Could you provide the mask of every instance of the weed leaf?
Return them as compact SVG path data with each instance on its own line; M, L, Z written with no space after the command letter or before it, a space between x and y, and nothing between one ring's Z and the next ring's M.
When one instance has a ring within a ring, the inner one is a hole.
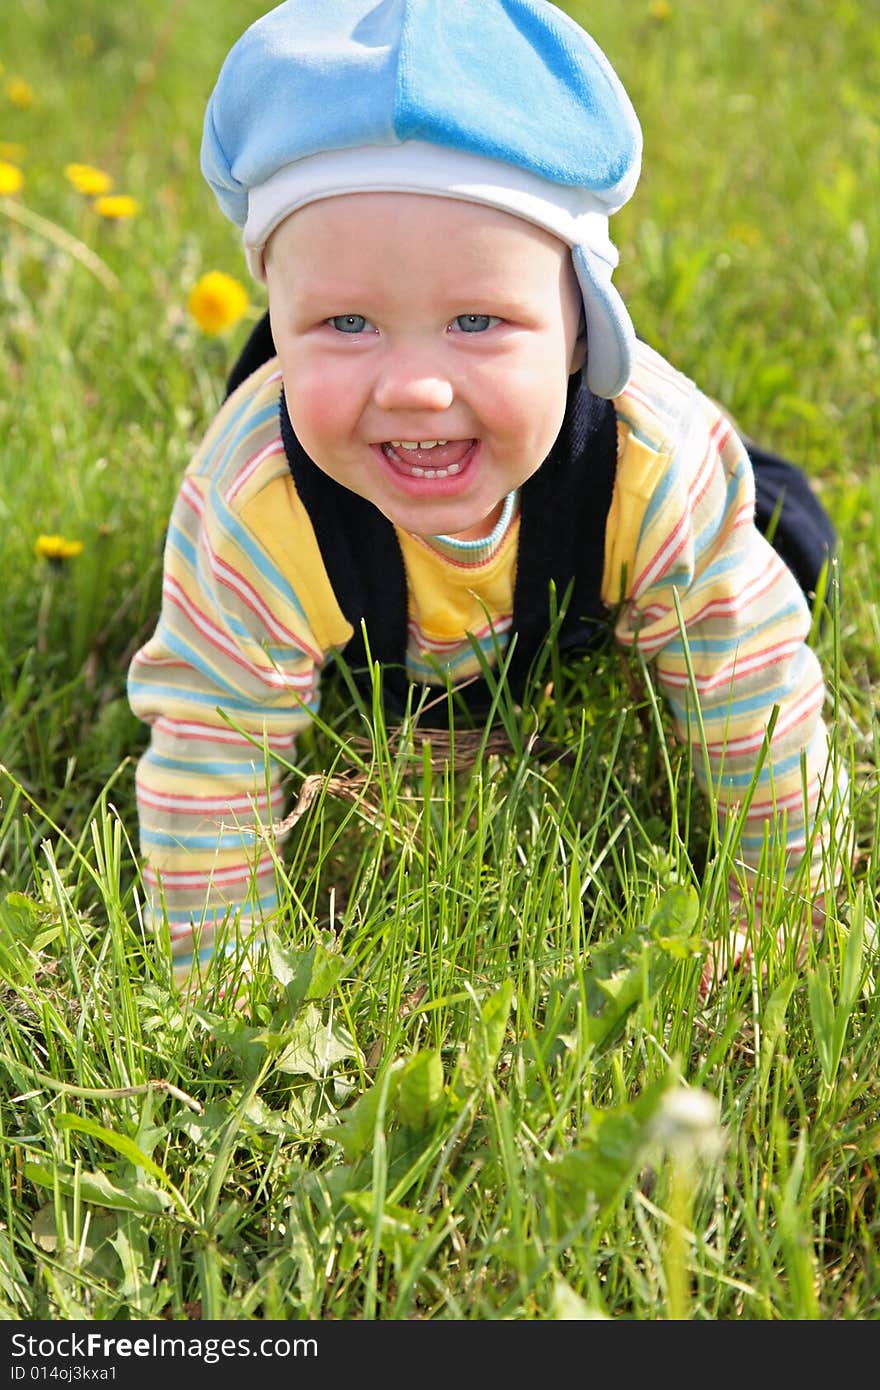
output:
M82 1200L111 1209L138 1212L148 1215L154 1215L166 1210L172 1200L168 1193L145 1183L131 1182L120 1186L101 1171L75 1173L58 1167L46 1167L29 1161L24 1166L25 1177L37 1185L52 1189L56 1187L67 1196L77 1193Z
M400 1075L405 1064L402 1059L397 1059L391 1066L385 1078L377 1082L347 1109L341 1122L331 1121L325 1128L325 1133L339 1143L347 1160L353 1163L372 1148L383 1092L387 1087L386 1110L386 1129L388 1118L393 1112L400 1081Z
M487 1085L496 1067L501 1050L513 998L513 980L508 980L479 1007L479 1014L460 1064L461 1077L467 1087L474 1088Z
M340 1062L358 1055L357 1045L345 1027L332 1021L324 1022L316 1005L311 1003L306 1005L295 1021L287 1043L276 1062L277 1070L290 1074L303 1074L319 1080L328 1075Z
M667 891L648 923L592 951L589 969L584 973L588 1016L588 1038L597 1046L604 1046L618 1035L628 1015L638 1002L654 997L663 985L675 961L689 957L697 947L694 932L698 902L696 891L676 884Z
M444 1075L441 1055L437 1050L427 1049L416 1053L405 1062L401 1072L397 1103L400 1122L405 1126L419 1130L426 1129L435 1122L444 1108L445 1099Z
M650 1122L672 1081L671 1072L643 1091L636 1101L607 1110L591 1110L589 1122L579 1138L578 1146L547 1164L547 1173L569 1221L573 1224L582 1220L592 1207L599 1218L611 1209L631 1179L653 1141Z
M55 1122L59 1128L74 1131L91 1136L113 1149L135 1166L142 1169L167 1186L171 1185L168 1175L154 1160L144 1153L133 1140L126 1136L110 1130L87 1118L65 1112L56 1115Z
M335 949L335 938L330 937L333 947L319 941L305 951L290 950L282 946L277 937L269 933L268 952L273 975L284 988L289 1008L293 1014L306 1001L327 998L353 962Z

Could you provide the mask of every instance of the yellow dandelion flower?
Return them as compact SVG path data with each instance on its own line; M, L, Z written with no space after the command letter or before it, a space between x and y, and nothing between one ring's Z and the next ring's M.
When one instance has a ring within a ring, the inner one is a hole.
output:
M25 109L31 107L34 103L34 92L31 84L21 77L10 77L6 83L6 94L9 101L14 105Z
M108 193L113 186L113 179L111 175L100 169L90 165L81 163L69 163L64 168L64 175L77 191L85 195L94 197Z
M23 182L23 175L21 170L15 165L0 158L0 195L8 195L17 193L21 189Z
M84 548L84 542L68 539L58 534L41 534L36 539L34 549L37 557L57 564L81 554Z
M247 310L249 300L245 287L231 276L219 271L211 271L202 276L190 291L187 302L189 312L201 330L208 335L217 335L235 325Z
M669 19L672 13L672 7L668 0L651 0L648 6L648 14L654 21L663 22Z
M22 144L18 142L6 142L0 141L0 159L6 160L19 165L22 163L26 155L26 147Z
M140 209L139 203L132 196L121 194L110 194L95 198L93 205L96 211L103 217L109 220L118 220L130 218L136 215Z

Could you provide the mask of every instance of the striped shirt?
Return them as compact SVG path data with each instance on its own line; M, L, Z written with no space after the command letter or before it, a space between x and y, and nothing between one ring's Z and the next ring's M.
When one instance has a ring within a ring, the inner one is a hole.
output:
M150 745L137 766L137 792L147 909L154 924L168 920L177 976L212 954L215 928L234 917L239 936L259 927L279 905L270 832L285 810L281 781L300 734L318 709L322 668L353 635L331 589L311 523L290 475L279 427L280 370L274 358L243 383L218 412L184 477L167 531L161 614L155 633L131 661L128 690L132 710L151 727ZM616 402L619 459L606 532L602 597L615 616L615 638L650 659L680 739L693 743L695 773L725 817L753 789L741 841L743 861L757 867L766 840L784 839L792 873L808 851L810 876L818 883L826 818L816 815L823 796L831 805L843 792L827 788L828 742L822 714L825 689L817 658L806 644L811 614L795 579L754 525L754 478L745 448L720 410L657 354L640 344L634 377ZM510 629L519 531L518 498L512 494L492 535L478 542L420 538L398 530L408 589L408 674L416 684L436 683L438 668L457 683L479 673L470 634L491 666Z

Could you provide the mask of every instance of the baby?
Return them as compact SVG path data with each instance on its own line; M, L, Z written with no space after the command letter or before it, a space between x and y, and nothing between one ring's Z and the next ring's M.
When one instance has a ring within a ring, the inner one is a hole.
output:
M206 110L201 165L223 211L241 227L249 269L267 284L271 333L263 325L184 478L168 531L160 623L130 665L129 700L152 733L136 777L145 881L153 923L169 927L177 979L252 931L278 908L272 859L255 829L282 818L281 765L317 708L323 671L336 652L356 671L378 660L387 708L401 712L410 693L449 680L474 712L487 707L477 648L492 667L516 634L507 680L518 696L551 625L551 588L569 597L558 640L564 652L590 645L613 622L616 639L650 658L680 737L695 744L694 765L723 814L744 800L772 727L740 847L747 864L758 865L766 837L784 837L791 874L809 851L806 894L818 893L826 812L843 788L829 786L823 676L809 647L809 598L834 534L797 469L745 447L720 409L637 336L611 278L617 259L607 220L633 193L641 164L640 126L618 78L589 35L547 0L288 0L249 28L229 53ZM758 527L776 512L775 549ZM732 929L743 912L734 892ZM707 779L699 723L709 748Z

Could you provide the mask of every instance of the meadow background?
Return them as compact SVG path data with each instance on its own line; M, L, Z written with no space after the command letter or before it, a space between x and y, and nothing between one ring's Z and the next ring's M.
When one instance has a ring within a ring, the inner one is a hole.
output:
M197 168L202 110L225 51L263 4L8 0L0 29L0 873L0 1316L6 1318L873 1319L879 1306L877 951L880 591L880 275L880 15L854 0L645 0L567 5L603 46L629 89L645 129L645 174L633 202L615 221L620 285L640 333L729 408L745 432L804 464L839 526L842 599L815 639L829 675L828 717L852 777L857 856L844 870L839 906L800 970L790 949L761 946L762 973L733 976L706 1002L697 993L705 941L726 927L725 882L737 850L692 788L688 757L671 742L647 672L609 648L573 671L552 666L553 690L520 719L500 700L513 751L485 739L477 761L369 725L338 691L289 781L315 793L278 864L284 897L273 948L233 1007L234 985L182 1002L171 988L167 951L140 928L132 774L146 735L124 701L126 664L156 619L164 528L182 470L222 394L226 370L265 300L247 279L236 232L219 214ZM246 285L250 306L223 334L207 335L187 307L193 285L217 269ZM110 216L64 176L71 162L107 170L129 216ZM318 777L351 769L363 797Z

